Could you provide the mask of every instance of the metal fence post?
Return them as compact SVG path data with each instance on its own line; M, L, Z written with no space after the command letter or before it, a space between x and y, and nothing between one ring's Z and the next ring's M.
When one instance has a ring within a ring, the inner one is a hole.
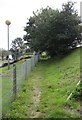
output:
M35 62L35 56L37 55L34 55L34 67L36 63Z
M16 64L13 64L13 90L14 100L16 98L17 90L17 86L16 81L17 83L16 78Z
M32 55L31 60L31 72L33 68L33 59L32 61L33 57Z
M27 80L27 61L25 61L25 80Z

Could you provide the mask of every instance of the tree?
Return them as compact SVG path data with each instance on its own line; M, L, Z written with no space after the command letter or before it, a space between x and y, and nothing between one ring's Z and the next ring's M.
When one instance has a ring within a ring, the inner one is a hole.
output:
M63 54L67 52L71 45L71 47L76 46L77 43L80 42L79 39L80 33L80 29L79 25L80 21L76 11L73 7L74 3L70 2L67 3L62 5L62 11L59 12L59 10L53 10L53 9L48 7L45 9L41 9L41 10L36 12L35 14L33 11L34 16L32 17L30 17L29 21L27 23L26 28L25 26L24 30L28 34L24 35L24 40L27 40L27 44L31 47L30 48L37 52L41 52L45 51L51 56Z
M4 49L0 49L0 56L2 59L2 61L4 57L8 56L8 51Z
M24 43L24 41L19 37L20 38L15 38L17 39L13 40L11 44L12 48L10 50L12 53L14 58L17 59L17 57L25 52L25 50L27 47Z
M41 52L45 51L48 47L48 42L49 40L50 42L49 37L50 39L49 32L51 32L50 23L50 21L51 23L50 18L51 20L54 14L54 20L56 16L56 14L59 14L59 11L58 10L54 10L48 7L45 9L41 9L41 10L36 12L35 14L33 11L34 16L32 17L30 17L29 22L28 21L27 25L24 30L28 33L25 35L24 36L24 40L27 40L27 43L31 49L35 50L37 52Z

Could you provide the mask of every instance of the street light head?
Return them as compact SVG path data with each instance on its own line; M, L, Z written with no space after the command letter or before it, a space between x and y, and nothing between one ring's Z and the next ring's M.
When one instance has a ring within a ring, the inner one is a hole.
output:
M4 22L8 25L10 25L12 23L8 20L7 20Z

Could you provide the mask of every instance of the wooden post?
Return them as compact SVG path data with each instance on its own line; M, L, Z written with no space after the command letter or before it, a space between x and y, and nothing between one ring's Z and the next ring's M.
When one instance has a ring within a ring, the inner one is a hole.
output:
M16 98L17 90L16 77L16 64L13 64L13 90L14 100Z

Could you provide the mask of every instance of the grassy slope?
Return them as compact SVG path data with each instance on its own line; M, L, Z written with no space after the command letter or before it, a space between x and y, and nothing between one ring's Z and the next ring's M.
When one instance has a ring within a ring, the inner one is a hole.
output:
M2 78L0 76L0 117L1 119L2 109Z
M3 67L3 68L0 68L0 73L2 73L3 75L2 77L0 77L1 80L0 80L0 85L1 87L0 88L2 88L2 91L0 91L0 97L2 97L3 100L2 102L0 101L0 104L2 104L3 107L3 111L6 111L6 109L9 109L7 108L11 102L13 97L12 96L13 95L13 68L12 67L13 67L13 65L10 65L10 70L8 70L8 67ZM16 63L17 66L19 66L25 62L25 60L22 60ZM1 96L2 95L2 96Z
M67 102L65 102L70 93L75 89L76 85L80 79L79 77L80 75L80 50L78 49L74 51L72 51L74 52L61 59L57 60L56 59L54 60L40 61L35 68L32 73L31 73L29 78L28 81L25 81L23 86L18 96L17 97L16 101L13 102L10 109L6 114L5 117L12 117L27 118L31 116L34 116L30 113L33 112L34 112L33 114L39 113L37 117L40 118L44 117L47 118L62 118L79 117L79 113L78 111L80 108L80 104L79 102L72 99ZM34 103L33 96L36 96L37 99L37 97L33 91L34 89L34 87L39 88L39 89L41 93L40 97L40 101L37 106L34 107ZM32 109L32 107L35 108L35 112Z
M59 118L66 117L74 117L78 116L76 111L74 110L79 109L79 102L77 102L73 100L69 100L67 103L65 102L69 94L74 90L76 85L80 79L79 77L80 75L80 57L79 50L78 50L67 56L61 60L53 61L48 61L48 62L44 64L45 70L44 81L42 83L42 91L41 104L39 108L40 109L42 109L42 112L45 113L46 110L46 114L43 115L43 114L39 115L42 117L55 117ZM69 113L64 113L67 112ZM46 66L48 67L45 67Z

